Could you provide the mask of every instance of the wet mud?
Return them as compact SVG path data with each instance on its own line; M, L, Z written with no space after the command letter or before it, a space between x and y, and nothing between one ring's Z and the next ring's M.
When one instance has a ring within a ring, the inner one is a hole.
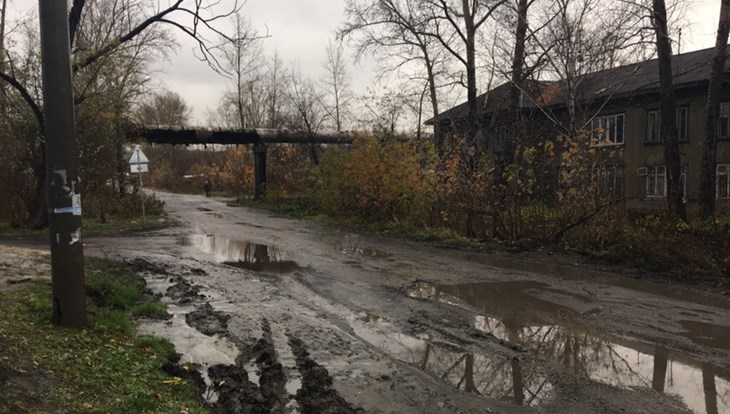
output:
M171 321L153 322L150 330L170 336L187 361L200 365L208 400L216 413L262 412L503 413L635 413L730 413L729 315L730 301L683 287L653 284L616 274L543 264L474 258L472 252L444 251L334 230L249 210L215 206L224 219L195 212L201 197L166 195L166 207L183 228L159 233L145 245L139 239L109 243L112 251L152 252L138 265L154 289L171 301Z
M262 394L271 407L274 412L281 412L288 403L290 399L285 389L287 381L282 365L278 360L278 356L274 347L271 331L268 320L264 319L262 322L262 327L263 337L258 340L252 351L255 357L255 361L260 373L260 377L259 381Z
M218 337L229 337L240 351L234 364L216 364L203 368L209 380L209 386L200 374L186 372L176 363L167 363L166 368L170 374L191 379L201 391L201 395L208 395L213 412L231 414L302 412L306 413L353 413L362 411L355 409L333 389L331 377L325 368L315 362L309 355L303 342L292 335L289 340L301 378L301 387L293 396L287 389L288 377L278 355L268 318L261 318L261 336L252 344L230 333L228 323L230 315L215 309L200 291L200 287L189 281L183 276L174 276L168 280L175 282L166 291L166 296L181 306L195 305L194 309L184 315L185 323L204 335ZM189 270L181 272L192 276ZM166 269L167 276L174 272ZM206 272L197 272L198 277ZM210 399L211 391L216 394ZM151 267L145 265L146 272Z
M295 337L289 337L289 345L296 358L297 367L302 377L300 389L296 391L296 395L291 395L287 389L288 379L275 348L268 320L264 318L261 323L262 335L253 346L250 353L242 353L234 365L216 365L209 367L207 373L213 384L213 388L217 393L217 399L213 406L215 412L231 414L256 413L277 413L300 412L305 414L336 413L359 413L363 410L356 409L334 390L332 378L326 369L312 360L303 342ZM292 398L296 398L296 405L292 406ZM256 373L247 370L247 369L256 369Z
M174 301L180 304L188 304L205 298L200 292L198 287L193 285L180 276L169 279L174 284L166 290L166 296L170 297Z
M289 343L296 358L297 366L302 377L302 385L301 390L297 391L296 398L304 414L329 413L360 413L362 410L354 408L337 393L333 388L333 382L332 378L327 370L311 358L303 341L295 337L289 337Z
M218 394L218 400L213 406L215 413L230 414L271 413L271 407L264 398L257 384L249 381L247 372L242 368L232 365L216 365L208 368L208 374L213 382L214 389Z
M152 262L143 258L136 258L129 262L132 267L138 272L145 272L150 274L161 275L168 275L168 268L164 264Z
M193 311L185 315L186 323L200 332L208 336L217 335L226 335L228 332L227 326L228 316L221 312L217 311L208 303L204 303L203 305L199 306Z

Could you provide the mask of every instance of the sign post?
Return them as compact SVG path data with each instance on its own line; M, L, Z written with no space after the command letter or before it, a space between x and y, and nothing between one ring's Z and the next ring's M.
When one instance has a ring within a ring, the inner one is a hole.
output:
M130 163L131 173L138 173L139 188L141 204L143 223L146 223L144 200L143 192L142 172L149 172L148 168L149 160L141 150L139 145L135 145L132 155L130 159Z

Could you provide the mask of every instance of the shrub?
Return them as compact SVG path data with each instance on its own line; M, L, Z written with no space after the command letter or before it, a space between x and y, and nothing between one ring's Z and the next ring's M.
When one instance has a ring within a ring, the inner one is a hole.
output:
M332 149L325 153L312 175L312 185L308 195L312 204L325 213L341 217L357 217L364 220L388 223L403 223L418 226L427 226L434 199L434 167L433 152L429 146L410 142L399 142L394 139L377 140L372 137L362 137L355 142L350 150Z

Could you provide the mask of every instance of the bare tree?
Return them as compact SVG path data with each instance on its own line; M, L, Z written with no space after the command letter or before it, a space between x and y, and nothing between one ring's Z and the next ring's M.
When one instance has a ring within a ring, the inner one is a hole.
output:
M156 125L184 126L188 123L191 113L191 109L185 102L180 95L172 91L166 91L154 94L147 100L141 103L137 111L137 118L139 123L150 126Z
M126 194L125 184L127 165L125 146L125 130L130 123L131 107L144 92L152 71L153 61L166 57L176 44L170 33L158 26L150 28L119 48L88 66L77 71L74 78L77 105L76 116L81 169L85 191L92 190L97 194L104 194L109 177L116 183L121 197ZM77 48L93 50L103 46L113 37L122 33L137 16L136 11L120 12L124 5L122 0L105 0L87 4L75 36ZM109 163L107 159L116 159L116 165ZM96 203L102 207L106 203Z
M149 3L137 0L119 0L112 9L118 19L111 19L124 24L119 25L120 30L107 32L108 36L103 44L90 47L75 42L78 29L83 23L87 4L85 0L74 0L69 15L69 26L73 57L73 72L77 73L81 70L87 68L124 47L152 28L159 27L172 27L191 37L197 42L199 58L208 62L210 66L216 70L220 67L205 38L206 33L223 34L216 25L219 20L234 13L240 8L236 1L228 11L220 13L215 10L214 5L204 4L196 0L170 0L165 7L158 3ZM29 89L30 85L24 83L15 71L4 68L0 73L0 80L15 90L32 110L37 122L41 137L43 134L43 114L37 99ZM35 202L27 222L30 227L44 226L47 222L45 211L45 169L37 171L38 190ZM41 141L39 150L44 164L45 151ZM133 18L126 20L122 19L129 16Z
M261 45L257 44L254 48L255 53L248 56L249 68L246 72L232 77L233 89L224 95L215 111L208 111L208 120L210 124L232 129L249 128L281 128L284 124L283 109L289 81L288 73L280 57L276 52L269 58L265 57Z
M513 130L512 137L507 142L499 161L503 164L499 170L505 171L506 166L512 163L514 155L514 147L516 139L521 135L520 131L522 124L522 112L520 106L520 97L524 88L524 70L526 50L528 18L528 11L529 7L535 0L517 0L515 32L515 41L514 50L512 56L509 113L510 124Z
M392 61L392 66L384 66L384 71L398 70L409 66L413 62L420 63L425 73L423 76L412 75L408 77L417 82L420 88L422 84L426 83L433 117L439 115L439 101L438 90L441 85L439 78L445 74L443 54L443 49L435 38L425 33L435 31L427 27L432 21L420 0L348 0L346 7L347 20L338 32L340 36L352 39L355 43L358 57L370 52L374 52L385 58L384 61ZM436 134L436 144L438 151L443 153L443 142L440 134Z
M270 128L279 128L283 126L283 122L282 109L284 105L284 97L288 87L289 77L279 54L275 51L268 61L266 78L267 82L266 90L268 111L267 116L267 126Z
M5 32L6 28L7 8L7 0L2 0L2 8L0 11L0 72L4 72L5 68ZM1 82L0 87L0 115L5 115L5 84Z
M727 54L728 38L730 31L730 0L721 0L720 15L716 39L715 54L713 59L708 89L708 94L706 106L705 139L701 171L700 192L699 201L701 217L710 218L715 216L716 159L720 95L722 90L725 62Z
M424 33L437 39L446 50L463 65L466 73L467 104L466 127L466 140L467 158L470 168L474 169L478 158L477 149L477 133L481 123L478 115L477 100L477 81L476 42L477 32L488 20L507 0L491 0L485 1L461 0L459 6L452 0L423 0L430 13L430 20L433 24L433 30Z
M399 123L406 113L408 106L407 102L412 101L412 96L405 94L399 89L384 89L379 94L372 91L367 95L361 97L363 111L359 121L377 134L394 134L397 132Z
M326 47L326 59L324 63L325 74L321 81L325 87L326 108L337 132L343 131L343 124L348 114L349 107L352 96L350 89L350 78L347 72L343 48L341 43L334 44L330 41Z
M579 130L584 129L603 106L600 102L596 105L594 94L585 92L593 86L584 84L588 79L587 74L643 59L648 44L645 27L645 16L646 8L639 4L628 2L618 2L608 3L597 0L553 0L535 15L547 16L546 21L540 22L538 27L545 27L541 34L528 26L529 38L540 59L545 61L543 74L559 80L567 109L567 121L563 121L547 105L543 105L547 117L565 134L572 137L577 136ZM618 89L623 85L617 84L614 89Z
M667 186L667 210L669 217L673 219L680 218L685 221L687 220L686 211L683 201L678 135L676 120L676 109L674 95L672 64L672 50L668 27L666 6L664 0L653 0L652 22L656 36L656 48L658 56L661 116L660 117L660 135L663 139L665 164L668 173Z
M326 120L327 116L327 112L323 104L323 97L321 91L319 91L314 81L308 78L304 78L299 68L296 67L291 70L291 79L289 91L287 96L290 112L288 118L287 124L289 128L298 131L302 131L312 138L320 131ZM311 156L314 163L319 163L319 151L318 144L312 142L309 145Z
M252 26L251 22L238 12L231 17L233 29L232 37L221 35L222 43L215 48L222 57L222 65L224 73L231 78L233 89L224 99L235 108L238 121L238 128L244 128L248 126L260 126L253 116L248 117L255 111L249 103L256 100L257 95L252 93L257 88L262 64L263 50L260 40L261 38Z

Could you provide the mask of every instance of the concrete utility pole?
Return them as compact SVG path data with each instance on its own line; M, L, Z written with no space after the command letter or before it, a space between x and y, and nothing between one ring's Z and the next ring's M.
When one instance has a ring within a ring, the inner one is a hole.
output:
M39 5L43 86L46 161L52 274L53 306L53 320L63 326L82 327L86 322L86 301L81 234L81 211L74 115L74 106L70 57L70 40L66 0L39 0Z

